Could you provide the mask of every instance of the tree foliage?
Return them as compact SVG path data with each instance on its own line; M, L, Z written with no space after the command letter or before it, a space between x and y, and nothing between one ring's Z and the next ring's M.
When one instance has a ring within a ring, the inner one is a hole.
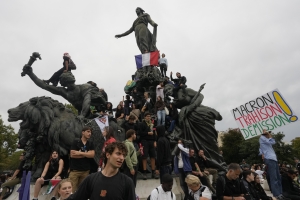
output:
M16 150L17 148L17 144L18 136L14 131L13 127L10 125L5 125L0 115L0 171L5 170L3 169L8 169L10 166L11 160L12 162L11 157Z
M297 158L298 157L300 156L300 137L298 137L292 140L292 147Z
M263 163L262 157L259 154L259 136L246 140L245 141L242 135L238 129L232 129L222 137L222 142L223 144L221 148L226 163L233 163L231 162L240 163L244 158L248 164L254 164ZM273 146L275 152L277 156L278 161L281 162L285 161L289 163L293 163L294 151L292 145L284 143L283 140L285 136L284 134L279 132L279 133L272 135L276 142Z
M72 112L76 115L78 115L78 110L71 104L66 104L65 102L65 107L72 110Z

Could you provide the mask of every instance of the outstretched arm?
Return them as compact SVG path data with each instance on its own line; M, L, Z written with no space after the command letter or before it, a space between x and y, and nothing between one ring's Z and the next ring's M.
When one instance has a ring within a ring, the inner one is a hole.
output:
M66 90L62 87L58 87L52 86L47 84L36 76L33 72L31 67L29 66L24 66L24 68L31 68L29 73L27 70L27 75L31 78L34 83L41 88L50 92L56 95L60 95L64 97L65 99L66 97L64 90Z
M116 35L115 36L116 38L120 38L128 35L134 31L133 25L129 30L122 34Z

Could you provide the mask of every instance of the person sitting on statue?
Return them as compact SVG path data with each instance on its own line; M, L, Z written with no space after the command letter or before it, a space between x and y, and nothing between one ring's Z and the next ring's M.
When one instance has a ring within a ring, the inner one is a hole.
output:
M175 86L174 91L178 92L179 89L182 89L183 95L184 98L186 94L186 92L185 88L187 87L186 84L187 80L185 76L181 76L181 73L180 72L176 72L177 79L173 79L172 76L173 72L172 74L172 70L170 74L171 79L175 84Z
M60 158L57 151L55 150L53 150L49 160L46 164L40 178L37 179L35 183L34 190L34 195L33 200L37 200L38 198L38 196L42 186L48 184L50 180L56 179L59 180L61 179L62 171L63 171L64 161L61 159ZM56 194L56 188L55 191L52 193Z
M116 109L115 116L116 119L119 125L121 125L123 123L125 115L124 117L124 109L122 105L123 104L119 104Z
M124 100L124 112L125 116L128 116L129 115L131 111L131 107L130 107L133 102L130 98L130 95L126 95L126 100Z
M165 124L165 119L166 115L165 108L166 106L161 97L162 96L158 96L157 99L156 104L155 102L154 108L157 114L157 126L162 125L164 126Z
M134 31L136 39L137 45L139 48L142 54L149 52L157 51L156 44L156 28L158 25L151 19L149 14L143 13L145 12L142 8L138 7L136 9L136 13L139 17L134 21L132 26L129 30L122 34L116 35L115 36L116 38L120 38L128 35ZM154 28L153 34L149 31L147 27L148 23L150 23Z
M156 86L156 97L160 96L162 99L163 102L164 100L164 90L163 92L164 88L163 85L164 87L164 83L162 80L159 84L159 85Z
M51 82L53 86L57 86L58 82L59 82L59 78L62 73L73 70L76 70L76 66L72 60L70 55L68 54L70 53L64 53L63 56L63 60L64 60L63 64L63 68L62 68L53 74L51 78L47 80L44 80L45 83L49 84Z
M0 200L2 200L8 191L7 189L12 187L20 183L23 175L23 171L25 170L23 167L25 165L25 161L24 156L25 156L25 152L22 152L19 157L20 163L18 168L14 173L6 182L1 185L2 193L1 192ZM26 169L26 173L27 172L31 170L30 169ZM25 176L24 178L26 178Z
M141 111L143 112L141 113L145 113L146 111L151 112L153 108L153 102L151 98L150 97L148 92L144 92L144 99L143 106Z
M86 117L90 117L90 106L97 106L106 105L106 102L103 96L96 87L91 86L93 85L87 84L75 85L75 78L71 72L62 73L59 78L60 84L64 87L55 87L47 84L36 76L33 72L33 68L28 64L23 67L23 74L25 75L27 74L37 86L52 93L53 94L61 96L71 103L78 111L79 115L77 118L81 120Z
M166 77L166 73L168 66L168 62L166 58L165 59L165 55L163 52L162 57L161 59L160 57L158 62L160 67L160 70L163 77Z
M140 121L140 115L141 113L140 108L139 110L136 104L132 104L132 112L131 110L130 115L133 115L135 117L135 121L138 122Z

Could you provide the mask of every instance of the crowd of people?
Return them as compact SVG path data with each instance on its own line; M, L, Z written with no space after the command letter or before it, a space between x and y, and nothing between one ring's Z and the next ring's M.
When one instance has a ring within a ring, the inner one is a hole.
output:
M107 94L103 88L99 89L107 103L104 107L97 107L91 106L90 110L93 115L109 115L110 119L119 124L125 130L125 141L120 141L116 138L114 129L108 125L101 131L105 140L100 161L96 163L98 171L93 169L95 153L95 149L93 143L89 141L93 130L85 125L82 130L82 137L74 140L70 150L69 166L66 170L64 160L60 156L58 151L53 150L48 161L45 165L40 177L36 180L34 188L34 200L38 199L41 188L52 180L60 180L59 184L53 192L52 200L60 196L60 199L73 199L77 200L90 199L104 199L136 199L135 191L138 172L141 172L141 177L144 181L150 178L160 179L160 185L153 189L148 199L153 200L168 199L176 200L176 195L172 192L173 180L173 174L177 175L186 200L208 200L212 199L225 200L269 200L274 198L267 196L261 184L264 180L268 182L275 199L279 200L283 199L300 199L299 183L294 181L300 170L300 160L295 158L297 171L286 165L279 168L275 152L272 147L275 142L271 134L265 130L260 139L260 152L265 164L248 165L244 159L241 165L235 163L229 164L225 175L210 166L206 156L206 152L202 149L193 149L191 145L186 145L184 140L179 139L174 152L174 156L171 155L170 142L166 135L173 131L178 120L178 110L173 103L165 99L164 88L165 84L173 84L175 93L181 88L184 96L187 79L178 72L176 74L177 78L173 79L171 71L170 75L171 81L166 75L168 63L164 53L159 61L162 77L165 79L156 86L155 99L152 99L148 91L144 91L143 96L135 87L114 109L112 103L108 101ZM9 179L2 180L0 200L4 197L8 189L21 182L24 169L24 152L20 157L20 166ZM54 74L49 80L44 80L48 84L57 85L59 75L76 67L69 54L65 52L63 68ZM92 86L97 87L96 83L89 81Z

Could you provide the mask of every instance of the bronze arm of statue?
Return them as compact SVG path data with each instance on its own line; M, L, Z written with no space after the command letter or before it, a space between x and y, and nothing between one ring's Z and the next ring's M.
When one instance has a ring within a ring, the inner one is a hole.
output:
M89 84L75 85L75 79L72 73L70 72L63 73L60 78L60 84L64 87L57 87L50 85L46 84L43 80L39 79L33 72L32 67L28 64L26 64L23 68L22 76L23 75L28 75L36 85L43 89L48 91L56 95L60 95L68 101L78 110L80 114L78 117L81 120L89 115L90 108L92 96L92 91L93 87ZM105 100L101 99L101 102L105 103ZM32 61L31 64L33 63Z

